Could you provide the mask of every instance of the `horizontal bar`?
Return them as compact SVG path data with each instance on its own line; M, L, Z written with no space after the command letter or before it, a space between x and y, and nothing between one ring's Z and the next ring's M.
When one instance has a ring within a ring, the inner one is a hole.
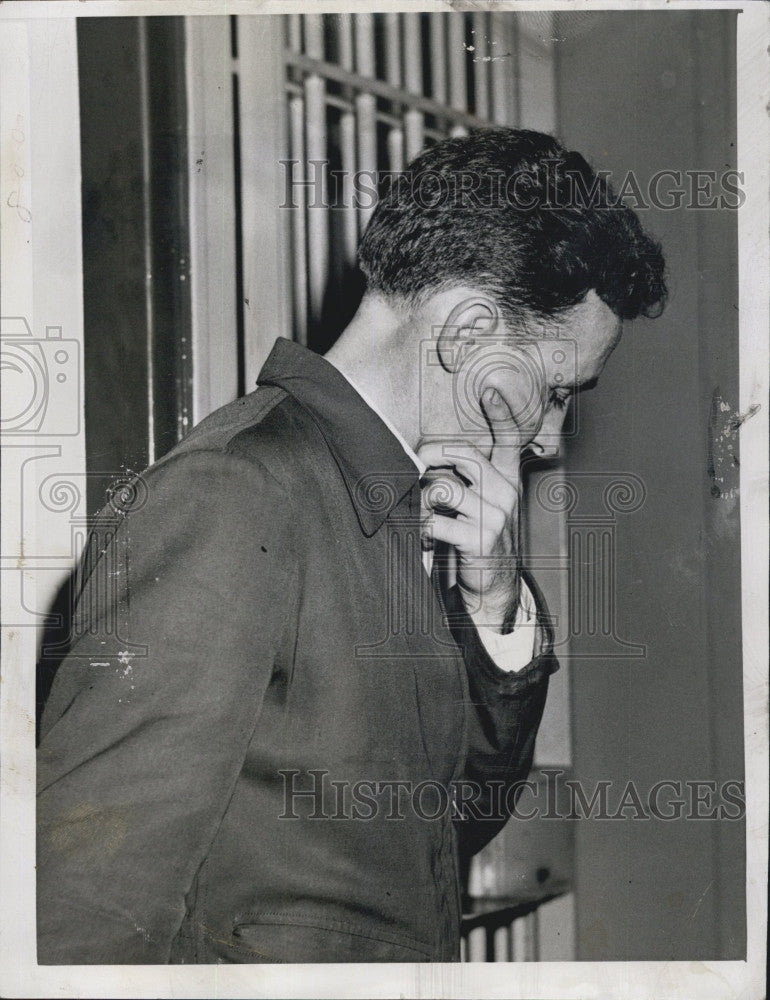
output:
M310 58L286 49L285 58L287 65L300 69L308 73L315 74L348 86L359 92L369 93L390 101L469 128L481 128L490 126L490 122L464 111L447 107L426 97L409 93L404 90L392 86L383 81L371 78L363 79L358 75L344 70L335 64Z
M352 101L327 92L324 96L327 106L337 108L344 113L354 111L356 107ZM376 109L376 120L396 129L402 129L404 123L402 118L384 111ZM424 131L425 137L440 141L446 138L446 133L440 129L425 126ZM289 96L301 96L305 93L301 86L293 82L287 82L285 90Z

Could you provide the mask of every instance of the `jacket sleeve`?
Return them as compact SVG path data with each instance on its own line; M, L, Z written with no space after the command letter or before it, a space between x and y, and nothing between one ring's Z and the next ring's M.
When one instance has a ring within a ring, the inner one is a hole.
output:
M467 753L456 822L461 851L466 857L477 853L500 831L510 817L522 786L532 766L536 738L545 705L550 674L559 668L552 651L552 639L542 598L531 580L526 579L536 597L541 651L519 672L502 670L490 656L466 608L458 587L452 587L445 596L449 627L463 654L467 672L471 704L468 714L468 732Z
M76 615L78 635L55 678L42 723L38 755L37 844L38 961L42 964L164 963L169 960L171 945L185 914L185 897L210 846L233 791L297 594L296 566L287 525L292 522L286 495L266 470L251 461L219 451L197 451L172 457L146 474L146 493L121 519L83 586Z

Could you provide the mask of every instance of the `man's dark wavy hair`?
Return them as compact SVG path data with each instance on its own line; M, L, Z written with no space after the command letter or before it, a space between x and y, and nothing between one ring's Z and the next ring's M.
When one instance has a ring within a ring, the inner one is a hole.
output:
M420 154L402 174L392 176L385 186L359 247L359 263L370 289L414 306L438 288L467 283L494 296L505 316L515 320L557 318L561 311L582 301L592 288L620 319L659 315L666 301L665 265L660 245L645 233L635 212L617 201L607 180L593 171L581 154L568 151L552 136L528 130L489 128L439 142Z

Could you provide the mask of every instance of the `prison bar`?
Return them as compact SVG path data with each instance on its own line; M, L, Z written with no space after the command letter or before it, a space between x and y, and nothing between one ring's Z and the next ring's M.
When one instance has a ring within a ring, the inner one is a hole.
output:
M377 166L376 97L372 92L359 92L355 98L358 126L357 146L358 160L358 170L376 176ZM372 14L358 14L355 19L355 40L356 68L359 75L374 82L375 68L374 20ZM361 205L359 209L359 228L362 233L375 206ZM360 81L354 78L348 82L357 89L360 89Z
M376 178L378 166L397 172L423 150L427 141L467 134L468 130L498 122L510 122L515 95L509 21L492 12L477 11L467 14L435 15L426 20L420 13L289 15L287 21L285 59L291 154L302 170L294 174L298 180L317 180L316 186L294 187L301 208L291 213L294 261L295 323L297 339L306 339L306 325L320 320L330 266L331 241L326 170L320 166L328 161L332 107L339 110L338 144L342 170L341 187L334 205L341 215L334 220L344 266L354 265L358 241L373 211L374 204L354 205L353 179L357 170ZM378 122L386 126L384 150L378 149ZM472 32L470 46L465 35L469 25ZM425 71L429 78L430 94L426 93ZM376 36L382 43L381 54L375 46Z
M285 56L288 65L310 73L317 73L326 79L345 84L359 92L364 85L368 94L374 97L380 97L396 105L405 105L435 117L439 120L448 120L467 128L481 128L489 125L489 121L485 121L466 111L450 108L422 95L412 95L383 81L371 78L363 82L358 74L345 71L337 64L313 59L303 54L298 54L287 49Z
M435 15L430 18L429 32L430 38L431 86L431 96L434 102L444 106L447 98L446 75L446 20L448 15Z
M353 203L353 178L356 168L356 123L351 90L347 87L346 92L347 99L340 116L340 147L342 178L341 203L339 210L342 214L341 227L344 265L353 266L356 259L358 236L358 226L357 213ZM341 65L347 72L352 72L354 63L353 23L351 14L341 14L336 18L339 59Z
M486 12L477 12L472 15L474 81L475 115L485 118L489 118L489 33L488 16Z
M293 262L292 275L294 314L293 318L294 338L303 345L307 342L308 311L307 294L307 275L306 188L300 184L294 186L294 197L297 201L298 207L290 212L291 220ZM289 126L290 158L293 162L293 169L299 170L300 175L299 180L304 180L306 169L304 134L305 113L303 97L295 96L289 100Z

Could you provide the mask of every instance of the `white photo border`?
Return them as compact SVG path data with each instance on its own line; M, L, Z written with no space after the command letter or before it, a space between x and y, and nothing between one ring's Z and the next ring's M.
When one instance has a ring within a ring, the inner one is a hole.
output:
M680 0L618 3L574 0L559 2L473 3L341 2L170 0L161 5L155 0L78 0L46 3L24 2L0 5L0 34L34 21L89 16L197 15L269 13L410 10L442 11L487 8L499 10L669 10L721 8L738 10L738 169L744 172L746 200L739 214L740 344L740 413L759 403L757 414L742 425L740 484L747 856L747 962L605 962L426 965L154 966L37 966L35 957L34 822L34 735L35 677L29 638L3 627L0 697L0 893L0 995L18 997L251 997L500 997L539 1000L601 998L647 1000L682 997L704 1000L740 997L757 1000L765 995L768 819L768 392L770 309L770 126L767 109L770 92L770 5L759 0L713 3ZM0 99L15 100L24 88L13 89L13 74L25 71L18 61L5 59L0 70ZM15 274L7 265L2 276Z

